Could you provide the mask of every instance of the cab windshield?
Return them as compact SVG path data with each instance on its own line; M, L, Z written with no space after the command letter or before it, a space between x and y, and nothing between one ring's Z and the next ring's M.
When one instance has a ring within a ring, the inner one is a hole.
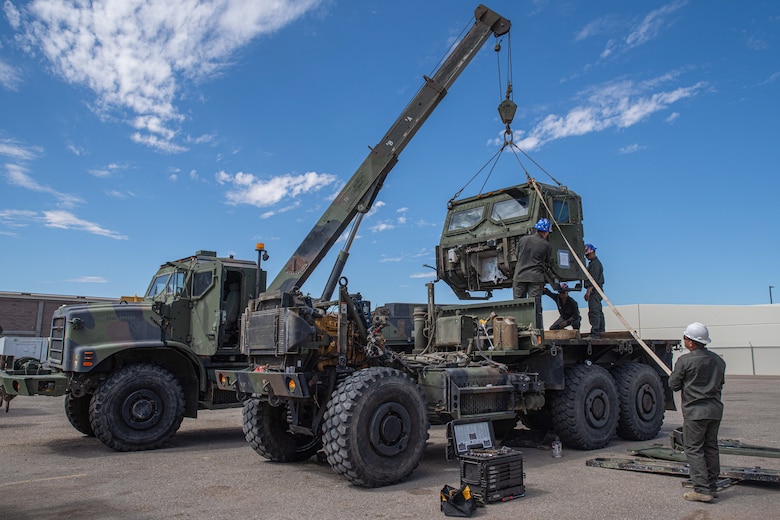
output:
M146 295L147 298L152 298L164 295L176 295L181 293L183 289L185 276L183 272L170 272L157 275L153 281Z
M447 230L452 231L460 230L470 228L478 224L482 219L484 207L478 207L476 208L468 209L459 211L452 214Z
M526 195L517 198L498 202L493 205L493 209L491 213L491 218L495 221L503 221L526 216L529 211L529 197Z

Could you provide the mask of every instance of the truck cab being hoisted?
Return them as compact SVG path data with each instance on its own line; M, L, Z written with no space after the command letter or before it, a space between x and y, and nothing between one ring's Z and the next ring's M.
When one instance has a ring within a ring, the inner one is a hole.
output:
M535 232L533 226L541 218L547 218L558 225L549 236L554 254L550 283L582 280L582 274L569 249L570 244L578 258L584 254L581 199L577 194L565 188L538 183L538 193L531 182L463 199L450 201L440 242L436 249L436 267L438 277L450 286L459 299L490 299L493 290L510 288L517 258L517 243L522 236ZM477 297L471 293L483 291L485 296ZM540 200L539 192L544 199Z

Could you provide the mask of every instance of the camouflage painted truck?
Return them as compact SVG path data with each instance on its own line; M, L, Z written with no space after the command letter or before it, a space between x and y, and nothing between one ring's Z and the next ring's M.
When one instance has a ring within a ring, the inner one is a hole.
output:
M390 304L373 311L360 294L351 292L342 271L362 215L367 212L400 153L469 61L491 35L500 37L509 31L509 21L483 6L477 7L475 23L422 88L371 152L265 291L250 301L241 319L241 352L251 365L243 370L215 370L221 390L235 390L243 402L242 420L245 437L257 454L276 462L305 461L321 450L333 470L358 486L376 487L396 483L409 476L421 461L430 425L462 419L489 420L499 438L521 421L526 425L551 429L570 447L592 450L607 445L616 433L624 438L646 440L655 437L661 428L665 409L675 407L665 379L676 340L646 340L647 350L629 334L606 333L596 340L575 332L545 331L539 299L488 302L493 290L510 288L520 237L532 232L534 223L543 216L557 224L550 238L555 254L551 283L580 280L583 274L575 259L584 253L581 198L569 189L532 182L450 203L437 254L437 275L462 299L486 301L453 305L436 305L433 282L429 284L426 305ZM350 222L352 228L320 299L300 289Z
M14 359L2 360L6 370L0 372L0 394L7 402L16 395L65 395L64 406L66 416L75 429L84 434L98 437L106 446L119 451L155 449L174 436L184 417L197 417L198 410L241 406L234 392L217 389L214 373L216 369L236 369L248 366L248 358L239 348L239 317L250 299L265 289L266 276L260 265L267 254L259 243L257 263L229 258L218 258L213 251L197 251L195 255L163 264L154 276L144 297L135 301L70 305L60 307L53 316L47 361L43 364L14 370Z

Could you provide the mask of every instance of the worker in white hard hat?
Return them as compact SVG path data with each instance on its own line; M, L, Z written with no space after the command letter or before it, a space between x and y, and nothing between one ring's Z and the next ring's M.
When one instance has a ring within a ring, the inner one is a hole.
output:
M720 471L718 440L718 432L723 413L721 394L724 383L726 365L724 360L705 346L711 342L707 327L700 323L696 322L689 324L683 333L683 343L688 352L678 359L669 378L669 386L674 391L681 391L683 423L683 441L693 489L682 496L689 501L711 502L717 496L717 481Z

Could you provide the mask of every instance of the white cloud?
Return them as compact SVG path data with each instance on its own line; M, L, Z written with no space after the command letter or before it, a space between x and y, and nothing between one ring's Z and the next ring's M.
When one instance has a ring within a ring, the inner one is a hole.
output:
M44 226L48 227L62 229L72 229L79 230L106 237L119 240L127 240L127 236L104 228L94 223L79 218L68 211L43 211Z
M186 149L175 142L183 117L176 105L183 83L205 79L217 73L229 63L231 54L261 35L273 33L300 17L323 0L167 0L163 2L152 0L65 2L61 0L34 0L18 10L7 0L3 6L13 28L22 31L29 49L38 49L51 63L56 73L69 83L87 87L95 93L98 111L130 111L128 122L138 131L131 136L133 141L170 154Z
M131 134L131 139L136 143L145 145L151 148L155 148L159 151L169 153L178 153L186 151L187 148L165 140L166 139L161 139L156 135L136 133Z
M620 148L618 152L620 154L629 154L637 152L646 149L646 146L634 143L630 145Z
M65 193L61 192L49 186L40 184L34 179L28 175L23 167L12 164L6 164L6 178L10 184L37 192L46 193L58 199L61 206L68 208L72 207L79 203L83 202L81 198Z
M29 224L37 215L36 211L22 210L0 210L0 223L10 228L18 228L27 227Z
M652 92L665 83L674 79L676 74L669 74L642 82L623 80L605 84L592 88L582 94L585 101L564 115L548 114L527 133L520 131L515 131L515 141L520 148L527 151L537 149L549 142L571 136L578 136L613 128L627 128L644 120L654 113L664 110L678 101L695 96L706 87L706 83L702 82L686 87L679 87ZM503 143L503 134L492 143L499 145Z
M380 259L380 263L390 263L388 262L397 263L403 261L403 257L384 257Z
M612 15L608 15L599 18L585 25L575 36L575 41L579 42L586 39L603 34L614 32L619 25L619 21Z
M676 0L646 14L640 22L632 25L625 37L613 37L608 40L604 49L600 54L600 59L605 59L614 54L618 54L642 45L658 37L662 31L669 29L674 23L672 15L687 4L688 0ZM575 41L580 41L600 34L617 32L621 27L630 25L618 20L611 16L607 16L588 23L575 37Z
M5 139L0 139L0 154L16 160L21 160L28 161L36 158L43 153L43 149L39 147L25 145L14 139L3 138Z
M67 145L67 149L72 153L77 156L82 156L87 154L87 152L84 148L80 147L78 147L72 143L68 143Z
M757 86L763 86L771 84L775 82L779 79L780 79L780 71L777 71L772 74L765 80L757 84Z
M0 85L11 91L17 91L21 82L21 76L17 69L12 66L0 58Z
M365 216L370 217L377 213L382 207L386 206L386 203L380 200L376 200Z
M68 282L77 283L107 283L107 280L105 278L98 276L83 276L78 278L65 280Z
M383 222L375 225L369 229L373 232L381 232L394 229L395 225Z
M436 272L432 270L430 271L415 273L410 275L410 278L416 279L423 278L435 278L436 276Z
M25 210L0 210L0 224L12 229L27 227L32 224L41 225L52 228L63 229L73 229L82 231L119 240L127 240L126 236L104 228L94 223L78 218L71 212L59 210L53 211L45 211L41 214L35 211ZM11 236L16 235L11 233L5 233Z
M135 195L132 191L121 192L117 190L110 190L106 192L106 196L107 195L114 198L123 199L127 199L133 197L135 197Z
M687 0L672 2L652 11L646 15L642 21L636 26L632 30L625 40L626 44L630 47L641 45L652 39L656 38L662 29L668 29L672 23L669 20L669 16L687 4Z
M203 135L196 137L191 136L187 136L186 142L194 144L206 144L215 141L216 137L214 134L203 134Z
M108 177L112 175L116 172L127 168L127 165L121 165L114 163L112 163L103 168L87 170L89 171L87 172L94 176L99 178L103 178Z
M241 172L231 175L221 170L214 176L220 185L229 185L233 187L226 194L227 203L234 205L247 204L262 207L271 206L286 198L293 198L300 195L318 191L322 188L331 184L336 181L336 176L329 174L319 174L311 171L301 175L286 174L265 180L257 179L254 175Z
M9 22L9 23L14 30L18 30L21 21L21 17L19 12L10 0L6 0L3 5L3 9Z

